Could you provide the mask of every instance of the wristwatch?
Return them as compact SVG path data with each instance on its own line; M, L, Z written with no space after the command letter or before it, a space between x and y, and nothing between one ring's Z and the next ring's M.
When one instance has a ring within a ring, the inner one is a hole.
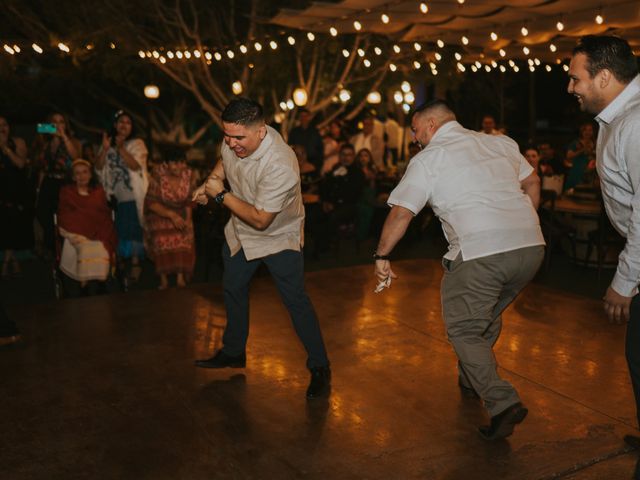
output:
M226 194L230 192L224 188L222 191L217 194L214 198L215 202L220 205L223 204L225 195Z
M373 256L374 260L390 260L390 256L389 254L385 255L380 255L376 253L378 252L374 252Z

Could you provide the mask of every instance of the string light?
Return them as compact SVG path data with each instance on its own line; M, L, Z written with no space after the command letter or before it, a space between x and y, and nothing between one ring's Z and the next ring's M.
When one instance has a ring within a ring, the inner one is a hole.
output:
M537 58L534 59L534 63L537 67L538 66L541 64L541 61Z
M487 65L485 65L484 68L487 73L491 72L491 66Z
M382 51L379 47L375 47L374 49L374 53L379 56L380 54L381 56Z
M595 22L599 25L603 24L604 20L604 19L600 12L599 14L597 14L595 18Z
M406 93L410 91L411 91L411 86L409 82L407 81L403 81L401 85L401 90Z
M365 51L361 48L360 47L357 51L357 52L360 57L364 57L365 55Z
M551 52L555 52L557 51L557 47L553 44L551 44L550 43L549 48Z
M36 53L41 54L43 53L43 50L38 44L34 43L32 44L32 48ZM144 54L143 52L143 56L144 58Z
M552 68L550 65L546 65L545 68L545 69L547 72L551 72Z
M529 55L530 51L528 47L526 46L524 46L522 50L525 55Z
M288 109L291 110L296 107L292 99L288 99L286 103Z
M195 58L201 58L202 55L200 51L198 50L194 50L193 54Z
M515 73L519 72L519 68L516 64L513 68L514 72L517 72Z
M12 55L16 54L15 53L14 49L10 46L6 44L5 43L3 47L6 52Z
M434 68L434 69L431 70L431 72L434 76L438 75L438 70Z
M296 42L294 37L293 36L289 36L287 39L288 43L292 46L295 45L295 41Z
M415 69L420 69L421 67L421 65L419 61L414 61L413 64Z
M61 42L59 42L57 46L62 51L68 53L70 52L70 48L65 44Z
M416 42L414 44L414 49L417 51L421 51L422 47L420 43Z
M465 3L465 0L457 0L460 5L461 5Z
M315 36L312 32L308 32L307 35L308 40L312 42L313 41L315 40Z
M331 36L336 37L338 35L338 31L335 27L331 27L329 30Z
M366 59L364 59L363 63L366 68L368 68L372 65L371 64L370 60Z
M384 24L388 24L390 22L390 18L387 13L383 13L381 16L381 20Z
M563 70L566 72L570 71L569 70L569 66L565 64L563 66Z
M391 63L390 62L389 69L393 72L395 72L397 70L397 66L395 64Z
M376 91L371 91L367 96L366 98L368 103L373 104L380 104L382 99L380 92Z
M434 55L434 56L438 62L439 61L442 59L442 55L440 53L436 52Z
M348 102L351 98L351 93L349 90L343 89L339 92L338 98L339 96L340 101L344 103Z
M428 13L429 9L428 5L424 2L422 2L419 7L421 12L424 14Z
M429 63L430 69L432 69L433 70L437 68L437 65L435 63L431 62Z
M191 57L191 52L189 51L184 51L184 56L186 59L190 59ZM230 56L228 51L229 58L233 58L235 56L234 52L230 51L231 53L231 55Z
M20 53L21 51L20 47L17 45L15 44L13 45L13 49L16 53Z
M209 52L205 52L205 57L207 61L211 61L212 57L212 54ZM168 52L167 56L169 56L169 58L173 58L173 56L172 52ZM168 55L171 54L170 56Z
M471 67L470 67L472 71L473 73L474 71L474 73L478 71L478 69L475 65L471 65Z
M159 60L161 64L165 64L167 60L166 59L164 56L161 56L159 59Z
M509 66L513 68L515 66L515 62L513 60L509 60L508 62Z
M403 99L403 95L402 92L398 91L396 91L393 96L394 100L395 103L398 104L402 103Z
M399 54L401 51L400 47L397 45L393 45L393 49L396 54Z
M494 69L497 68L498 65L496 61L494 60L492 60L491 63L491 65Z
M342 51L342 55L346 58L348 58L350 56L350 52L346 49L343 49Z
M490 37L492 41L497 41L498 39L498 35L494 32L493 31L490 33Z
M235 53L231 50L228 50L227 53L227 55L229 59L233 59L235 57ZM186 57L186 54L185 55Z
M524 26L521 28L521 32L522 36L527 36L529 32L526 26Z
M160 55L159 52L154 50L152 53L152 56L156 59L158 59Z
M556 27L558 31L563 31L564 29L564 25L562 21L558 21L556 24Z
M474 62L474 64L476 67L476 68L480 69L482 65L479 61L475 61L477 62Z
M464 35L461 37L461 41L463 45L468 45L469 41L469 39L465 36Z
M283 101L282 103L281 101L279 105L282 110L286 111L288 108L286 102Z
M181 51L177 51L176 53L176 57L179 59L181 59L183 58L183 54ZM216 52L216 58L217 60L221 60L222 57L220 53ZM149 53L148 51L147 53ZM149 56L148 54L147 56Z
M414 103L415 99L415 94L414 96L413 92L409 91L404 96L404 101L408 104L410 105Z
M535 68L534 66L530 66L529 69L532 73L535 72Z
M499 51L499 54L501 57L505 57L506 56L506 52L505 50L501 48Z
M219 52L215 52L214 54L214 58L218 61L221 61L222 57L222 56ZM180 54L180 55L179 59L181 57L181 53L179 52L177 52L176 55Z
M275 50L279 47L278 46L277 42L276 42L272 40L269 44L271 49L274 50Z
M115 49L116 47L116 45L112 42L111 44L110 42L110 47L111 49ZM87 48L90 50L94 47L92 45L91 48Z
M140 50L138 53L139 57L143 59L144 59L146 55L145 55L144 51Z
M465 72L466 69L462 63L458 62L457 65L458 70L461 72Z
M499 68L502 73L505 73L506 71L506 67L504 65L500 65L500 67Z
M255 50L259 52L260 51L262 50L262 46L261 43L257 42L255 42L254 45Z
M248 52L248 48L243 44L241 46L240 44L239 50L242 52L240 53L246 54Z
M459 61L462 59L462 55L460 53L456 52L454 55L454 56L458 62Z
M444 48L444 42L440 39L438 39L436 43L439 48Z
M362 28L362 26L360 22L356 20L356 21L353 22L354 29L357 31L360 31Z

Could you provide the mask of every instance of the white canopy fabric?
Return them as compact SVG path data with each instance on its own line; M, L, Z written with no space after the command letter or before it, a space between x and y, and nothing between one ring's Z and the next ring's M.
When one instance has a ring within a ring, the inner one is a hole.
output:
M568 57L578 38L588 34L612 33L626 38L634 48L636 55L640 54L640 0L462 0L442 0L421 2L417 0L344 0L338 3L315 2L305 10L282 9L269 23L305 32L328 33L330 27L335 27L339 33L357 33L353 22L357 20L361 25L361 32L387 36L397 42L419 42L425 46L425 54L435 49L435 42L439 39L449 46L457 45L467 61L481 58L500 60L500 48L505 51L507 59L523 59L535 57L547 62L555 62ZM428 11L425 15L420 10L420 3L427 3ZM382 23L381 14L389 15L389 23ZM603 18L603 24L596 23L597 14ZM499 35L496 41L490 37L492 31ZM462 43L463 35L469 40L467 46ZM526 27L528 35L522 35L521 27ZM557 26L560 21L564 27L560 32ZM530 50L528 55L522 50L525 46ZM558 49L551 52L551 43Z

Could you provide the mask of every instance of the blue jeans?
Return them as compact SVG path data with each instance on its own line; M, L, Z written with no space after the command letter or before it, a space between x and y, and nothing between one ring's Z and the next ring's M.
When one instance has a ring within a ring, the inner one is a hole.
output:
M307 368L328 366L329 364L320 328L314 308L304 288L304 268L302 251L286 250L258 259L248 261L242 249L232 257L228 245L225 241L222 252L224 267L223 284L225 305L227 313L227 323L223 337L223 352L235 357L244 353L248 336L249 322L249 284L258 267L264 262L269 270L292 320L294 328L308 355Z

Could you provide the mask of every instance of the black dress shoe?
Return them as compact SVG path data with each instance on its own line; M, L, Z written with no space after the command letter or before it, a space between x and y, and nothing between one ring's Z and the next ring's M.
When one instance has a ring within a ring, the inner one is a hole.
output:
M492 417L491 422L489 426L482 426L478 428L482 437L487 440L495 440L505 438L511 435L516 425L522 422L528 414L528 410L519 402L515 403L502 412Z
M246 365L246 356L244 353L238 356L230 356L220 349L214 356L208 359L195 360L195 365L204 368L224 368L228 367L233 368L244 368Z
M624 442L629 446L637 450L640 450L640 437L635 435L625 435L623 438Z
M316 398L327 395L330 389L331 375L331 371L329 366L325 366L323 367L315 367L310 369L311 375L311 379L306 394L306 398Z
M475 399L480 399L479 395L472 387L468 387L462 384L460 377L458 383L460 389L461 395L466 398Z

